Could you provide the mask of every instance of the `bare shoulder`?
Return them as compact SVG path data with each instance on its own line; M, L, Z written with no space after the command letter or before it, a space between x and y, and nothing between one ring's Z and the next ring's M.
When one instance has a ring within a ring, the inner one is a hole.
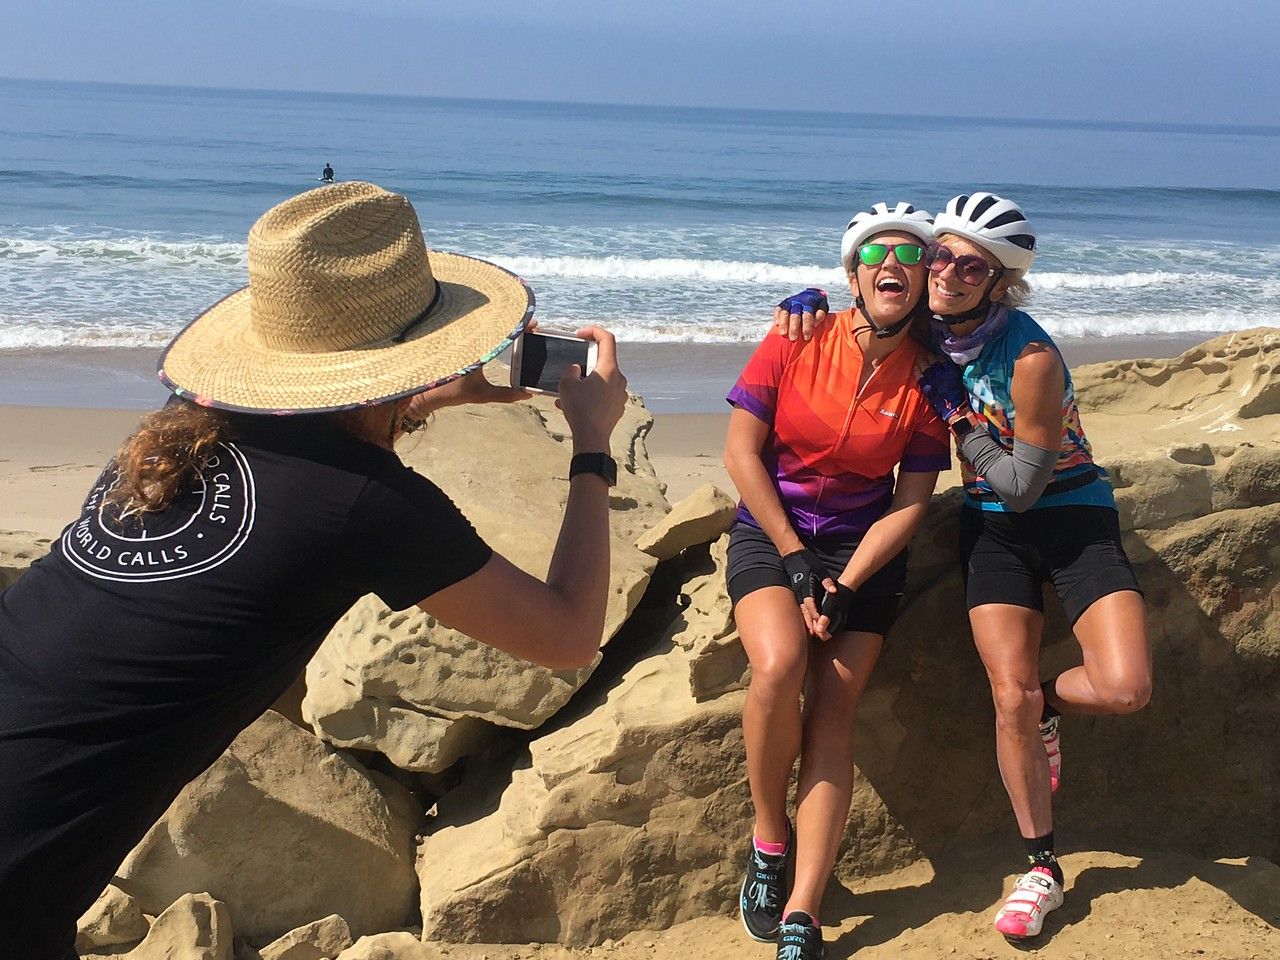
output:
M1034 341L1027 344L1020 353L1015 363L1016 372L1037 379L1050 379L1061 375L1063 364L1059 354L1052 345L1042 341Z
M1043 341L1032 341L1026 344L1018 356L1017 361L1020 365L1025 362L1032 364L1037 364L1041 363L1058 366L1062 365L1058 350L1050 343Z

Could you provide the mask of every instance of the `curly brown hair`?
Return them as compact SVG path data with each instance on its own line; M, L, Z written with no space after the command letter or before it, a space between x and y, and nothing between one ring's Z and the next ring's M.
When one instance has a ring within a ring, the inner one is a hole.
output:
M104 497L123 513L160 511L169 506L202 469L218 444L229 437L230 421L225 413L179 398L143 417L134 433L120 447L115 459L118 481Z

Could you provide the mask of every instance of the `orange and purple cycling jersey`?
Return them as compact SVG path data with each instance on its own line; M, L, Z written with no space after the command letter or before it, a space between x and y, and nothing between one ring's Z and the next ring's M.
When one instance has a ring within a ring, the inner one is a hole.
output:
M879 364L859 391L858 384L865 357L854 336L852 311L839 312L808 341L791 341L773 332L759 345L726 400L772 427L761 455L788 518L801 538L862 534L887 511L892 499L895 467L907 472L945 471L950 465L948 430L918 388L914 365L920 345L908 337ZM737 518L753 526L760 526L741 502Z
M1011 309L1006 329L983 348L980 355L960 369L972 408L984 418L990 435L1007 450L1012 451L1015 431L1015 414L1011 393L1014 364L1029 343L1045 343L1057 349L1049 335L1027 313ZM1094 465L1091 447L1082 426L1070 371L1063 362L1065 380L1062 407L1062 435L1050 487L1029 509L1073 505L1089 505L1115 508L1113 490L1106 471ZM992 493L989 484L961 457L961 467L967 505L989 511L1006 512L1012 509ZM1061 492L1055 492L1054 484L1074 480L1081 481Z

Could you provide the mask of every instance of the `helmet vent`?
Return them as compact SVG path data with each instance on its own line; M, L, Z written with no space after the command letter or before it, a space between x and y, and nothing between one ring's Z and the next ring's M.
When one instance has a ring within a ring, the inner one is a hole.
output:
M969 219L973 222L978 222L983 214L992 206L999 202L999 198L993 195L988 195L978 202L974 209L969 215ZM991 223L989 226L995 225Z
M1012 209L998 215L985 225L988 229L992 229L1014 223L1022 222L1026 222L1026 218L1020 210L1016 209Z

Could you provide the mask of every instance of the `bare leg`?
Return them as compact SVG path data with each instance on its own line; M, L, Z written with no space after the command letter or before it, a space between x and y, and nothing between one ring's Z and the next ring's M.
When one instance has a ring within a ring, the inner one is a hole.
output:
M743 725L749 781L756 819L755 836L764 841L783 842L786 838L786 797L791 771L800 750L802 725L800 699L808 661L809 636L792 592L784 587L766 587L748 594L736 606L735 617L753 672L743 711Z
M1147 705L1151 692L1151 651L1146 631L1144 607L1141 595L1131 589L1106 595L1094 602L1076 622L1074 631L1083 651L1083 665L1066 671L1056 678L1048 701L1059 712L1078 714L1125 714L1134 712Z
M797 797L797 843L794 887L783 914L799 909L816 918L848 818L853 782L853 746L856 711L883 644L882 635L863 632L846 632L824 643L815 641L811 649L803 733L803 747Z
M1052 814L1048 759L1038 731L1044 700L1039 685L1039 652L1044 616L1036 610L1008 604L986 604L969 610L976 645L989 677L996 714L996 743L999 768L1022 835L1026 838L1040 837L1052 831Z

